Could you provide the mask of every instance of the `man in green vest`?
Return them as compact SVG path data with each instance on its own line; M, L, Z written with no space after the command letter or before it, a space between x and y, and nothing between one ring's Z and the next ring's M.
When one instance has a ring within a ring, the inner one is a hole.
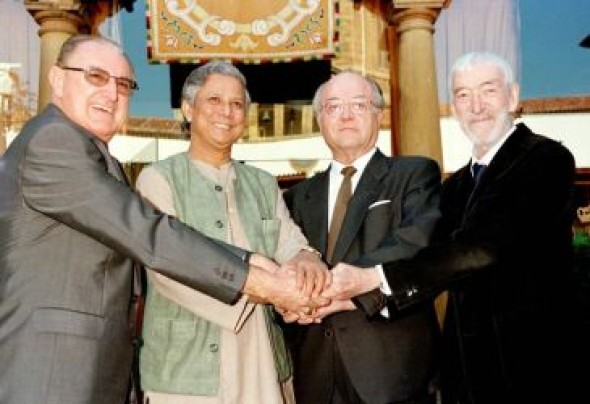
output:
M243 75L231 63L211 62L193 71L186 80L182 92L182 111L190 130L190 150L158 162L142 171L137 182L138 190L159 208L209 236L268 256L302 274L311 274L317 281L303 283L307 293L318 295L330 279L326 266L291 219L276 180L271 174L254 167L237 162L231 158L232 145L243 135L250 100ZM164 276L150 273L143 334L144 342L140 358L140 369L142 386L151 404L166 403L207 403L278 404L294 402L291 384L291 364L285 348L281 331L274 322L272 307L259 304L245 296L236 304L231 306L189 289Z

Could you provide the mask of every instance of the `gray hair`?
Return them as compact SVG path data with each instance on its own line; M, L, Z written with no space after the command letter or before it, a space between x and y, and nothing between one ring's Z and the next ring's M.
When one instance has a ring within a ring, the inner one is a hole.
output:
M312 103L314 112L317 116L321 112L322 106L321 102L322 100L322 94L326 86L330 81L334 77L338 75L347 73L356 75L363 79L369 86L371 91L372 104L379 109L384 109L385 103L382 90L379 84L375 80L368 76L363 75L360 73L353 70L343 70L319 86L314 95Z
M59 66L67 65L70 57L75 53L79 46L85 43L97 43L111 46L124 58L128 65L132 74L134 74L134 70L133 65L130 59L119 44L107 38L95 35L80 34L69 37L63 44L57 57L56 64Z
M497 67L501 72L504 78L504 85L508 87L514 83L514 74L511 65L504 59L495 53L487 52L471 52L463 55L456 60L451 69L449 84L450 88L449 89L451 96L453 93L453 84L455 73L467 70L475 67L479 65L487 65Z
M238 79L243 86L246 100L246 110L251 102L251 99L247 87L246 80L244 76L235 66L228 62L222 61L211 61L193 70L186 79L183 86L181 94L182 99L187 102L192 106L198 93L210 76L216 74L230 76Z

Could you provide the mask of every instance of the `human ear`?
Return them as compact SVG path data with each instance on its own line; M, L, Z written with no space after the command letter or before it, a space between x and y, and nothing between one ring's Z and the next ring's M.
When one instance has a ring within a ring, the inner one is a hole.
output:
M191 123L192 121L193 107L187 101L183 100L181 104L181 110L183 115L187 122Z
M519 102L519 85L515 83L514 83L510 85L509 92L510 99L509 102L509 112L513 113L517 111L518 106Z
M64 70L55 65L54 65L49 69L48 77L53 96L60 98L64 97L63 96Z

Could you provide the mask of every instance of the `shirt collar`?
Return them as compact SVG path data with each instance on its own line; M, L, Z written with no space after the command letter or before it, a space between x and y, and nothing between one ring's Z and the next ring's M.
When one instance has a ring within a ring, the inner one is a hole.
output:
M510 129L509 129L505 135L500 138L498 142L491 148L488 151L482 158L478 159L474 156L472 156L471 163L471 168L476 163L488 166L491 162L498 151L505 142L509 136L511 134L515 131L516 127L514 123Z
M370 160L376 152L378 148L374 147L366 153L358 158L351 164L345 165L335 160L332 161L330 169L330 175L332 176L336 175L340 175L342 169L346 166L351 165L355 167L357 171L356 170L355 176L359 175L359 173L362 173Z

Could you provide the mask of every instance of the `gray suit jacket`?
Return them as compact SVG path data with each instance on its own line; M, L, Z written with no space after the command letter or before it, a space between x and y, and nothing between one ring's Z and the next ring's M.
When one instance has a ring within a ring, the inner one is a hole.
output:
M294 359L296 400L305 403L329 403L334 386L335 354L341 360L354 387L365 403L388 403L411 398L425 393L435 372L434 351L438 328L432 304L419 305L416 309L388 320L379 315L369 316L377 311L367 303L368 312L358 310L338 313L315 325L285 327ZM429 242L435 224L440 215L438 208L440 184L440 174L437 164L432 160L420 157L386 157L378 150L365 169L353 194L334 253L333 261L368 266L410 257ZM301 227L312 246L324 253L327 239L329 173L326 171L296 185L286 192L285 198L295 220Z
M112 158L90 133L68 120L56 106L51 105L28 123L0 159L0 402L4 404L45 403L122 403L128 386L132 349L128 315L134 262L138 262L229 304L237 299L247 275L247 266L243 261L245 252L212 240L159 212L130 189L108 163Z

